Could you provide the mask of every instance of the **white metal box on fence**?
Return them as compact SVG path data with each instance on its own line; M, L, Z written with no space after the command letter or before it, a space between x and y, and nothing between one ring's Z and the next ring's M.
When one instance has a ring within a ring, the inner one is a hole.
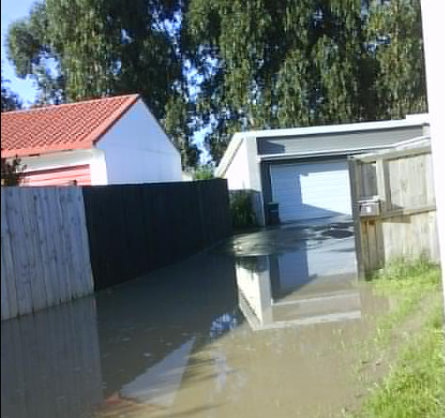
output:
M360 217L369 217L378 216L380 213L380 201L378 197L375 196L370 198L361 200L358 201L359 211Z

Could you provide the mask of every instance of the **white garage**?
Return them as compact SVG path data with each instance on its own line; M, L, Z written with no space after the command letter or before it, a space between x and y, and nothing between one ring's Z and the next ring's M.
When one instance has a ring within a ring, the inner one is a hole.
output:
M407 115L406 119L333 125L329 125L241 132L234 134L221 161L215 172L216 176L227 178L229 190L245 190L249 192L257 222L261 225L276 223L275 211L271 211L270 203L278 203L280 222L286 222L340 216L350 216L352 212L347 158L352 155L395 147L399 144L429 134L428 114Z
M308 219L321 218L340 215L351 215L351 209L350 190L348 169L346 161L332 161L324 162L270 165L272 200L279 204L280 222L285 222Z

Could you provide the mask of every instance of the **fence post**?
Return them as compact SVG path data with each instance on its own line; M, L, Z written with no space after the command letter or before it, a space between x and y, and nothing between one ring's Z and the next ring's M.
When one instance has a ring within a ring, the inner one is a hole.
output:
M361 164L352 157L348 157L348 162L350 181L351 199L354 228L354 234L355 242L358 277L360 278L364 278L365 274L362 243L362 234L360 217L358 203L361 194L360 189L360 177Z
M388 165L387 161L383 158L377 159L376 164L377 193L379 197L381 206L381 210L382 214L390 210L391 210L392 206L390 188L389 178Z

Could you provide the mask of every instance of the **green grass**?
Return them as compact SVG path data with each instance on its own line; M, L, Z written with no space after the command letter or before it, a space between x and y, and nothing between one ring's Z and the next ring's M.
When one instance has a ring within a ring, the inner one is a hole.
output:
M418 330L403 343L398 355L386 378L372 390L370 395L365 401L356 416L361 417L404 418L445 417L445 369L442 296L440 290L439 269L433 265L422 261L415 263L407 263L399 262L392 265L383 272L373 277L373 282L378 292L396 297L398 301L396 309L385 318L381 327L387 331L392 329L416 312L423 302L428 301L427 306L422 306L423 315ZM382 340L387 342L386 338Z
M392 330L399 325L418 308L420 303L424 301L425 297L439 292L440 284L440 269L435 265L423 260L412 262L401 260L391 263L388 267L372 276L371 281L376 293L382 295L390 297L396 305L390 313L381 317L378 321L376 329L376 336L375 341L380 344L388 343Z

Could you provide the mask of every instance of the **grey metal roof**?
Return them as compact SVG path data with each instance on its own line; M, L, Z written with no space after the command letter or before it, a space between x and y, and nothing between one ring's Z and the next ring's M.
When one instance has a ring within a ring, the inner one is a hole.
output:
M395 143L423 135L423 125L416 125L416 126L396 128L389 128L361 131L317 134L281 137L257 137L258 155L277 154L302 154L318 152L333 152L344 151L345 153L356 150L378 148L389 146Z

